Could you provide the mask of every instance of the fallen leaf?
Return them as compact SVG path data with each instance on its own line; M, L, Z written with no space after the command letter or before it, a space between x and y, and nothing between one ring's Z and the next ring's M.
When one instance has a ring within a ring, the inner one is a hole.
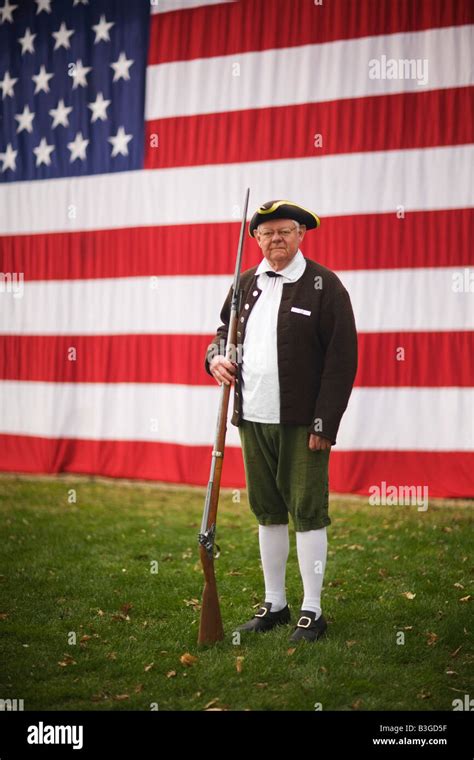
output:
M81 637L80 642L84 642L90 640L92 637L89 635L85 634Z
M175 677L176 675L176 671L172 670L167 673L167 678Z
M91 701L96 702L103 700L107 698L103 695L101 694L96 694L91 696Z
M359 544L352 544L354 545L349 545L348 548L350 550L355 550L364 551L365 549L365 547Z
M123 701L129 699L129 695L127 694L118 694L120 695L115 695L113 698L117 701Z
M188 667L192 665L198 661L198 657L194 656L187 652L180 657L180 662L184 665Z
M293 648L288 648L287 653L288 657L289 656L293 655L296 650L296 648L292 647Z
M193 598L189 600L183 600L186 605L186 606L190 606L197 610L201 609L201 605L198 599Z
M404 592L401 594L407 598L407 599L412 600L416 597L416 593L408 592Z
M144 671L146 672L150 671L153 667L154 666L154 662L152 662L144 667Z
M438 635L432 632L429 632L425 635L427 635L427 644L430 646L434 645L438 639Z
M464 597L463 597L458 600L461 602L467 602L471 599L471 595L469 595Z
M125 603L120 607L121 611L124 615L128 615L128 614L133 607L134 606L130 603Z
M458 583L454 583L454 586L455 588L464 589L464 585L460 583L456 582Z
M450 655L454 659L462 648L462 645L460 645L457 649L453 651Z
M114 621L121 621L119 622L126 621L130 621L130 617L127 615L122 614L124 613L120 613L112 615L111 619Z
M459 674L455 671L451 670L446 670L446 674L449 675L457 675Z
M106 654L106 658L110 660L115 660L117 659L117 655L116 652L110 652Z
M243 656L237 656L236 659L236 669L238 673L241 673L242 671L242 665L244 658Z
M6 620L8 618L9 614L8 612L3 612L5 613L0 613L0 620Z
M59 661L58 663L61 667L65 667L69 665L76 664L76 661L70 655L66 654L62 656L64 657L63 661Z
M431 693L422 689L422 691L417 694L417 697L423 699L427 699L432 697Z
M142 692L143 688L143 684L137 684L134 689L135 694L136 693L138 693Z
M261 688L266 688L268 685L268 683L255 683L256 687Z
M359 698L351 705L352 709L356 710L360 709L361 705L363 704L363 700L360 698Z
M211 707L216 704L219 700L219 698L214 698L214 699L207 703L204 707L204 709L207 709Z
M349 648L355 645L358 642L355 640L349 640L345 642L347 647L349 647Z

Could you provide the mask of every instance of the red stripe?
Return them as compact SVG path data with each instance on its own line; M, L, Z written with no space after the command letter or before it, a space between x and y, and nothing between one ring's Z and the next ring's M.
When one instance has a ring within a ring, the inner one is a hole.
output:
M152 169L198 165L250 162L305 157L319 157L332 154L424 148L443 145L456 145L474 142L473 86L448 89L339 100L326 102L170 118L146 122L146 146L145 169ZM368 129L366 125L389 124L391 129ZM158 136L158 148L152 148L152 135ZM449 118L453 113L464 114L463 118Z
M231 278L234 268L240 222L213 224L198 224L175 226L134 228L0 237L0 272L23 272L26 280L81 279L159 275L228 274ZM412 212L408 209L405 218L399 219L395 213L322 218L321 229L307 234L302 247L305 256L335 270L465 266L472 265L472 241L474 237L474 209ZM243 263L244 270L258 264L262 255L255 241L247 237ZM171 250L174 254L164 256L162 252Z
M329 0L319 5L311 0L240 0L239 2L200 7L154 15L151 17L150 40L148 63L152 64L217 56L226 56L248 52L329 42L335 40L406 32L472 23L474 18L473 4L468 0L452 2L441 0Z
M208 482L211 447L188 447L170 444L123 441L96 441L69 439L51 439L28 436L0 435L0 469L7 472L97 474L114 478L134 478L204 486ZM428 485L430 497L474 497L474 484L471 476L474 469L474 452L421 452L385 451L337 452L336 446L330 458L330 486L332 493L351 493L368 494L371 487L385 482L389 485ZM225 452L222 487L242 488L246 484L240 448L228 447ZM379 506L373 510L417 508L405 506ZM247 499L241 507L248 509Z
M215 381L204 370L205 351L213 335L114 335L110 336L0 336L0 379L7 380L58 382L94 382L165 383L185 385L213 385ZM420 332L359 334L359 368L355 385L366 387L474 387L474 332ZM77 361L66 361L71 346L77 349Z

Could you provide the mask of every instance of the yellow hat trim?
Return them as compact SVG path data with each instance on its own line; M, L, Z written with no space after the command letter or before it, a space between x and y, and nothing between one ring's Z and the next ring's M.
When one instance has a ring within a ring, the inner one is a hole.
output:
M262 207L259 208L257 213L262 215L272 213L282 205L286 205L293 206L297 208L302 209L308 213L314 218L316 222L316 226L320 226L320 220L318 216L313 212L306 208L300 205L290 201L285 200L281 200L274 203L269 209L265 209Z

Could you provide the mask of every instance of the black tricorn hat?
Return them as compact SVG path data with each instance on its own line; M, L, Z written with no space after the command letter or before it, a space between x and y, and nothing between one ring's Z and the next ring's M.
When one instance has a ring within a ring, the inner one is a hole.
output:
M292 219L307 227L307 229L313 229L320 226L320 218L314 213L296 203L286 200L273 200L265 203L257 209L252 218L249 225L249 233L253 238L256 229L261 223L275 219Z

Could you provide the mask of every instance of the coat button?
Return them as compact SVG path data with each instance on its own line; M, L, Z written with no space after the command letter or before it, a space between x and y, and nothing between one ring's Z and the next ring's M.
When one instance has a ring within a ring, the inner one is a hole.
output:
M244 307L247 311L249 308L249 304L245 304L245 307Z
M244 317L241 317L240 320L242 322L244 322Z
M252 294L253 296L257 296L258 295L258 291L256 290L254 290Z

